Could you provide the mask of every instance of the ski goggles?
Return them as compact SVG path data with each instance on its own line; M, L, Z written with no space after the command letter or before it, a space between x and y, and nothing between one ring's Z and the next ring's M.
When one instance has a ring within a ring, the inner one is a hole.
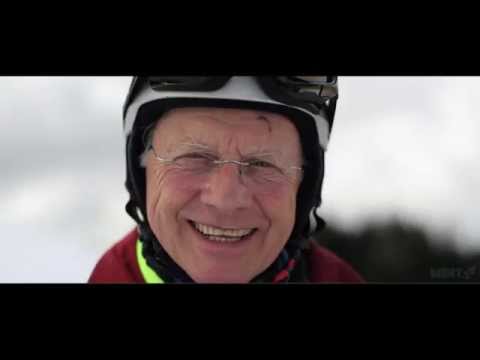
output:
M304 108L313 113L317 114L321 108L325 108L337 100L338 96L337 76L261 76L255 78L265 93L273 100L292 106L296 106ZM191 76L187 77L177 76L153 76L149 77L136 77L132 83L125 105L124 110L126 110L143 86L148 85L152 90L161 92L174 91L205 92L209 92L219 90L230 80L231 76L218 76L214 77L202 76Z
M164 76L162 77L149 77L148 80L152 88L156 90L165 91L169 90L176 91L212 91L217 90L224 85L231 77L206 77L198 76L186 77ZM309 89L322 89L335 87L337 80L337 76L279 76L275 77L257 77L258 79L267 78L274 79L277 86L299 91Z

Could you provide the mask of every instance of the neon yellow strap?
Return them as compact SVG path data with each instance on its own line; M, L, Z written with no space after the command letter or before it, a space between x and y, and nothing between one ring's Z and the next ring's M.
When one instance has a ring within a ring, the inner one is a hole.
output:
M149 267L142 253L142 244L141 242L138 238L136 244L136 249L137 261L139 265L142 275L146 283L151 284L161 284L165 282L154 272L154 270Z

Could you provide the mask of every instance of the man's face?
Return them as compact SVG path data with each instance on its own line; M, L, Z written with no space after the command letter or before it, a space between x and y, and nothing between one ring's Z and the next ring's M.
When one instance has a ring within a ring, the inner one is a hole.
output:
M256 160L256 168L251 167L239 170L239 164L228 163L213 167L207 171L189 170L167 162L157 161L153 151L149 152L146 161L147 199L147 213L152 230L168 254L197 282L248 282L272 264L288 240L294 225L297 193L301 180L301 172L291 166L300 167L302 163L301 145L295 126L283 115L250 110L207 108L185 108L172 110L161 118L154 131L152 143L157 156L166 159L181 159L187 163L203 162L204 158L247 162ZM269 171L274 175L265 176L258 175Z

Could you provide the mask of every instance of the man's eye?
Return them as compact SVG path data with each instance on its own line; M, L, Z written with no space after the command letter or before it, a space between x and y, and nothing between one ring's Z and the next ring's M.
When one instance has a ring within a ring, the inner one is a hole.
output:
M208 168L212 164L213 157L207 154L197 153L189 153L176 157L174 161L176 165L183 168L192 170Z
M258 168L271 168L275 167L274 165L266 161L260 160L254 160L249 162L251 167L252 166Z

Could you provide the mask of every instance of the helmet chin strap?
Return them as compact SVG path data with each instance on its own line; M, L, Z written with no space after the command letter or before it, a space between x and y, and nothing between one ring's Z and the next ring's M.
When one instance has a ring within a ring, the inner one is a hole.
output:
M322 218L318 216L317 211L319 208L319 206L313 207L309 214L309 234L312 235L321 231L325 228L326 224L326 223Z
M309 233L311 234L315 232L317 228L317 220L315 214L316 216L316 209L317 209L316 207L312 209L309 214Z

